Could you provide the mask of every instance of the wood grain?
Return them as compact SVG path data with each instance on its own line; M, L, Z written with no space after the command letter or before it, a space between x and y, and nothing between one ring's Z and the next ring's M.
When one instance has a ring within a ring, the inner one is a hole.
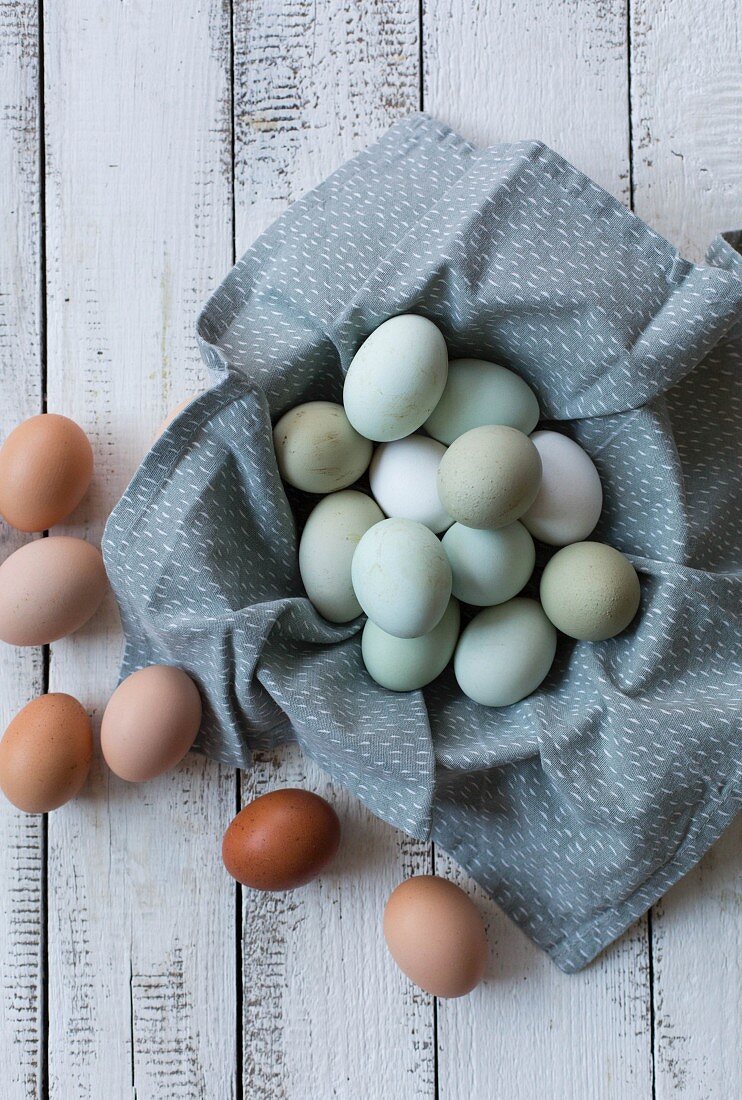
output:
M231 216L229 76L229 24L221 2L111 4L104 0L61 0L47 9L45 26L48 288L48 407L75 417L91 435L97 461L93 489L66 529L97 542L106 516L123 489L167 409L203 382L193 333L196 309L232 262ZM50 817L48 844L49 916L49 1085L52 1098L231 1096L236 1092L235 888L220 865L220 838L234 807L234 773L193 757L170 775L147 785L130 786L112 777L98 761L84 795ZM51 686L77 695L97 720L116 679L122 640L111 601L80 633L51 647Z
M284 896L243 893L243 976L244 1094L252 1100L315 1097L411 1099L434 1096L435 1052L432 999L411 987L391 963L381 936L381 914L388 894L405 876L430 869L430 848L407 839L379 821L292 749L260 758L243 778L242 802L278 785L306 786L328 796L342 817L344 839L340 855L331 872L318 883ZM281 4L238 1L235 5L235 165L237 254L290 202L383 132L396 118L418 107L418 2L316 4L299 0Z
M721 230L738 228L742 218L742 29L742 3L697 5L690 0L670 5L638 0L632 6L632 110L634 145L634 187L636 212L670 239L688 257L701 260L711 239ZM652 922L655 1023L654 1033L657 1100L679 1097L719 1100L742 1094L742 1057L738 1041L742 980L742 952L740 948L740 844L742 824L739 820L696 868L653 909Z
M436 871L460 882L477 898L486 917L494 947L490 979L469 998L438 1004L439 1079L442 1097L453 1100L474 1096L512 1096L527 1100L550 1096L582 1100L613 1100L651 1096L651 1031L647 926L644 920L585 973L568 977L557 971L459 870L451 860L436 851ZM447 0L444 4L426 7L424 22L424 106L482 144L536 137L551 145L627 203L629 198L628 53L626 14L624 2L543 5Z
M0 377L3 383L0 404L0 442L20 420L42 411L42 350L43 332L40 287L42 271L38 15L35 3L0 5L0 236ZM19 813L0 795L0 1064L3 1068L3 1088L9 1100L32 1100L42 1086L44 1069L43 1028L43 956L44 818ZM0 644L0 731L4 730L13 715L33 697L43 691L43 667L41 650L24 650ZM0 518L0 561L30 538L12 530Z

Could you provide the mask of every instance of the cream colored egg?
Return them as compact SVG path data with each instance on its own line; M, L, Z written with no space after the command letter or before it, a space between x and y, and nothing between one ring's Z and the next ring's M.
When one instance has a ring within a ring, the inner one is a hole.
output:
M352 578L354 590L363 611L383 630L399 638L416 638L431 631L443 617L451 595L451 569L440 542L432 532L422 524L404 519L387 519L370 528L361 538L352 560Z
M369 468L369 480L372 493L385 514L391 518L406 518L422 523L437 533L449 527L453 521L444 509L438 493L437 478L438 468L446 448L437 441L428 437L414 434L403 439L383 444L377 448Z
M454 671L460 687L469 698L484 706L499 707L511 705L530 695L546 677L553 662L556 649L556 631L537 601L520 596L505 603L483 610L468 625L462 633L454 659Z
M280 474L284 481L298 489L314 494L327 494L351 485L365 472L371 458L372 445L353 428L341 406L330 402L318 401L300 405L284 414L277 423L273 431L274 445Z
M489 606L502 603L517 595L530 579L535 563L535 548L531 536L519 521L495 530L479 530L455 523L441 541L452 568L454 596L466 603L477 606Z
M596 526L602 510L602 488L599 475L591 459L579 445L567 436L553 431L536 431L530 437L539 452L542 464L542 480L536 499L520 519L535 538L547 544L561 546L586 539Z
M354 490L346 490L327 496L316 505L306 523L299 545L299 567L303 583L310 601L322 616L332 622L347 622L361 614L361 607L354 593L351 576L351 564L355 550L362 536L375 524L385 519L382 511L369 496Z
M447 666L453 655L458 637L460 619L459 606L455 599L451 599L442 619L429 633L416 638L401 638L388 634L369 619L366 623L362 637L362 655L365 667L369 674L378 684L392 691L407 692L422 688L436 678Z
M418 315L406 314L390 318L369 335L359 348L348 369L344 384L343 403L351 424L366 438L382 442L400 439L416 431L427 419L437 404L445 387L448 370L448 357L444 337L434 323Z
M513 522L530 507L536 497L541 479L541 461L537 449L528 437L516 429L501 425L486 425L467 432L456 440L447 450L440 463L438 474L438 489L442 504L453 518L466 526L481 529L497 529Z
M537 398L526 382L516 374L498 364L471 358L450 361L446 386L438 404L424 426L436 440L449 444L471 429L488 424L501 424L511 426L529 435L536 426L540 416Z

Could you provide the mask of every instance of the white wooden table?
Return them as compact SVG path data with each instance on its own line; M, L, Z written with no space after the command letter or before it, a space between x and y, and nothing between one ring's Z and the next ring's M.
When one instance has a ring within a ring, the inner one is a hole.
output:
M714 232L740 222L740 0L277 0L1 0L0 5L0 408L1 432L44 407L77 418L93 439L97 464L93 490L65 529L95 540L165 412L206 383L193 338L197 309L250 242L292 200L408 111L423 107L478 142L539 137L573 161L696 259ZM287 897L240 894L220 866L220 836L238 804L287 781L327 791L326 778L289 751L241 775L193 757L167 778L141 787L126 786L97 765L83 797L47 818L26 817L0 805L0 1058L3 1098L263 1098L375 1100L651 1100L727 1100L742 1093L739 1047L739 828L731 830L696 870L592 967L573 978L561 974L477 891L493 946L491 976L471 998L438 1003L411 988L389 962L380 933L381 906L393 886L409 873L430 870L461 878L449 859L377 822L338 788L330 792L344 820L345 842L337 865L321 882ZM48 689L74 693L97 718L114 683L122 644L112 603L85 630L45 651L0 651L0 725L35 694ZM24 540L0 526L1 557Z

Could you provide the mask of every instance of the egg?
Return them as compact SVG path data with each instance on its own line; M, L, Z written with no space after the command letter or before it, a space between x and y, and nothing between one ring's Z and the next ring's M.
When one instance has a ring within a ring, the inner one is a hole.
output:
M344 490L323 498L310 513L302 534L299 547L299 566L302 579L308 597L320 614L331 622L346 623L361 614L361 607L354 592L351 575L351 565L354 552L361 538L370 527L384 519L382 511L372 499L363 493L353 490Z
M634 567L623 554L610 545L587 541L571 544L558 551L547 564L541 579L540 596L544 610L553 624L563 633L580 640L599 641L614 637L629 625L637 613L641 597L640 582Z
M273 434L275 451L281 477L289 484L307 493L326 494L345 488L357 480L367 469L372 453L372 444L354 429L340 405L325 401L316 401L300 405L286 412L276 424Z
M422 875L409 878L398 886L389 897L383 916L383 932L390 954L399 967L413 983L432 995L442 998L456 998L468 994L483 980L488 960L488 947L484 923L474 903L459 887L449 881L433 875Z
M158 427L155 438L159 438L166 429L187 406L200 394L191 394L170 411Z
M556 648L556 631L537 601L517 596L508 602L486 609L477 614L462 633L454 658L454 670L457 681L465 695L481 705L492 707L508 706L530 695L546 677L552 664Z
M93 452L87 436L75 422L58 414L45 413L34 416L20 424L11 432L0 451L0 513L10 525L24 532L41 532L60 522L78 506L90 485L93 471Z
M466 603L477 606L488 606L503 603L516 595L530 579L535 563L535 548L531 536L522 524L517 521L496 530L479 530L456 523L445 534L442 544L452 569L452 589L454 596Z
M527 383L517 375L498 364L472 358L463 358L449 362L447 382L439 403L425 424L428 434L448 445L469 430L480 426L498 424L512 426L527 435L533 431L539 419L539 408L537 398Z
M321 874L334 858L339 847L341 831L338 815L328 802L312 792L294 788L274 790L255 799L241 810L231 822L224 835L222 847L223 862L229 874L242 884L261 891L285 891L303 886Z
M442 504L453 518L466 526L479 529L494 529L505 526L517 519L531 506L538 492L541 479L541 461L537 448L526 435L514 428L502 425L486 425L468 431L453 442L441 460L438 473L438 488Z
M105 709L101 727L101 746L104 758L112 772L123 779L132 782L151 780L175 767L191 748L198 732L202 715L201 697L194 681L180 668L164 665L151 665L134 672L122 681L113 693Z
M352 560L351 572L354 591L363 610L382 630L402 639L418 637L431 631L443 617L451 595L451 569L440 542L432 532L422 524L407 519L387 519L371 527L361 538Z
M369 469L370 490L387 517L410 519L423 524L435 532L441 532L451 525L452 520L443 507L438 494L437 471L445 450L442 444L428 437L414 434L405 438L380 445L376 450Z
M0 787L8 799L23 812L36 814L50 812L76 796L84 785L90 769L93 749L91 724L85 710L77 700L67 694L51 693L40 696L29 703L18 713L7 728L0 744Z
M429 633L416 638L399 638L384 631L369 619L363 630L361 646L363 662L370 676L381 686L393 691L406 692L421 689L441 674L452 658L458 637L460 621L459 605L455 599L451 599L441 620Z
M448 373L448 357L444 337L434 323L419 315L405 314L389 319L376 329L361 345L349 366L344 384L343 403L351 424L367 439L383 442L400 439L416 431L429 417L443 393Z
M35 540L21 547L0 565L0 640L19 646L36 646L50 643L75 632L89 620L98 608L106 592L108 583L102 557L97 549L81 539L64 536L55 536Z
M553 431L537 431L530 437L540 454L542 465L542 479L538 494L530 507L520 519L534 537L547 544L561 546L584 540L595 528L602 510L602 488L599 475L591 459L581 447L567 436Z

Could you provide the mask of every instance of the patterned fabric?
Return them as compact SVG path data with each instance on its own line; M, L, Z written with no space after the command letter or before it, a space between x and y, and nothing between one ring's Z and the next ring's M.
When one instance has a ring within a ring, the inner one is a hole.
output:
M708 268L684 262L669 244L553 152L534 142L477 150L425 115L405 120L290 208L244 256L210 300L197 323L202 350L217 383L184 411L154 444L108 523L103 548L128 638L122 675L156 660L181 665L198 681L206 704L199 748L219 761L247 768L251 750L295 737L308 755L385 819L418 838L432 837L478 880L522 928L567 972L581 968L697 861L734 815L740 800L740 516L740 382L742 261L729 238L715 243ZM544 418L575 438L593 457L604 483L605 509L595 536L627 552L641 574L643 608L632 627L614 640L592 645L561 638L553 671L535 695L506 709L485 709L461 696L450 669L426 691L397 696L374 684L359 657L362 619L340 627L323 621L303 595L297 565L297 530L313 502L283 489L272 449L271 420L309 398L340 400L343 374L362 339L391 314L418 311L441 326L452 355L497 360L521 374L537 392Z

